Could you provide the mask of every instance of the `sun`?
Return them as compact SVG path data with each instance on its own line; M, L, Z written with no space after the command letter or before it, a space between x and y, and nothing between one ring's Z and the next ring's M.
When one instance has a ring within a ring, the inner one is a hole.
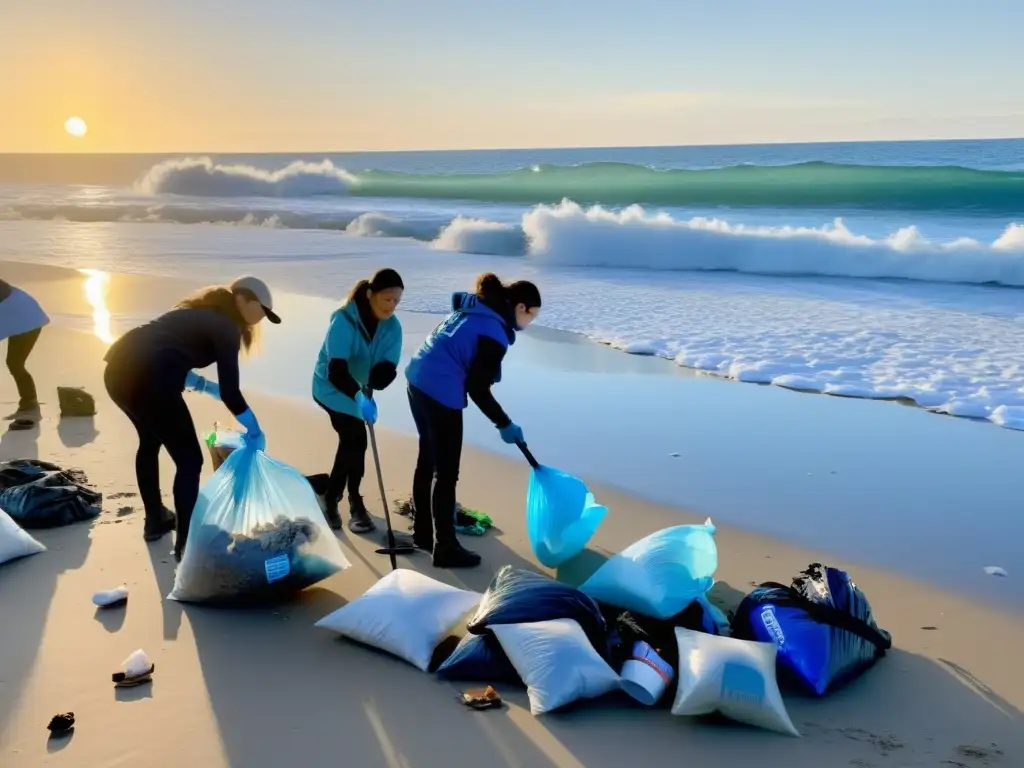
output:
M81 117L73 116L67 119L64 124L65 130L70 136L77 138L84 137L88 130L88 127L85 121Z

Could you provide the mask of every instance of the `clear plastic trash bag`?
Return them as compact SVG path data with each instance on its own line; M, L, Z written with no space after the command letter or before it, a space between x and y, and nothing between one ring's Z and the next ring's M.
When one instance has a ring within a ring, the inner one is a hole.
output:
M195 603L258 604L281 600L350 566L324 516L310 484L301 473L251 448L243 447L232 452L221 467L202 488L192 517L186 547L169 599Z
M541 466L532 470L527 495L526 511L528 535L536 557L545 566L555 568L580 553L588 543L607 514L607 508L596 503L594 496L580 479L553 468Z
M595 600L626 609L639 614L660 619L668 619L683 611L693 601L702 598L713 585L718 562L717 549L713 535L716 528L708 519L705 524L675 526L658 531L634 543L605 562L579 589Z

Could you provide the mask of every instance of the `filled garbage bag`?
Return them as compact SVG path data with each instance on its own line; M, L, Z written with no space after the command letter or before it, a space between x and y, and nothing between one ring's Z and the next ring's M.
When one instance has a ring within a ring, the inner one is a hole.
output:
M526 511L528 536L535 555L542 564L551 568L557 567L583 550L607 514L607 508L596 503L594 496L580 479L547 466L538 466L532 470L527 495Z
M507 565L499 570L492 580L474 615L466 625L471 634L485 634L490 627L497 624L525 623L558 619L572 619L578 623L592 644L603 656L607 655L607 625L598 605L578 589L541 574Z
M24 557L44 552L47 548L26 532L4 511L0 508L0 564Z
M820 696L852 680L882 657L891 646L891 635L877 626L868 599L845 571L813 563L787 587L776 583L764 583L743 600L733 619L733 634L737 637L773 643L778 647L779 681Z
M471 634L462 641L438 670L438 674L448 679L488 681L518 681L518 676L499 644L495 643L490 628L496 625L524 623L572 618L581 627L594 649L604 657L609 654L607 625L598 605L579 590L541 574L506 565L500 569L491 582L467 627Z
M88 480L84 472L74 469L66 470L57 465L37 460L15 460L0 465L0 504L21 527L27 529L39 529L63 526L95 518L101 513L102 494L88 487Z
M717 713L738 722L794 736L800 736L788 713L776 679L776 647L772 644L715 636L678 628L676 634L679 661L678 682L671 711L673 715L692 717Z
M311 486L302 474L254 449L245 447L235 450L201 490L190 524L186 548L169 598L189 603L256 604L281 600L350 566L329 528Z
M713 576L718 564L717 550L713 535L715 528L710 519L703 525L681 525L660 530L634 543L605 562L581 587L582 591L599 602L611 604L644 615L666 620L679 613L695 600L704 596L714 583Z
M497 640L492 634L478 635L466 634L450 655L439 667L437 671L438 676L448 680L472 681L492 683L508 682L513 683L521 683L519 675Z

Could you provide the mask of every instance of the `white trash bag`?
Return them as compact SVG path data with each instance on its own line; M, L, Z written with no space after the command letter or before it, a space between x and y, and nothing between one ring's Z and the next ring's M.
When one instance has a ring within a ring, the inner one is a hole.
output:
M0 508L0 564L46 551L46 547L25 531L4 511Z
M427 672L436 648L455 628L466 614L475 609L483 596L479 593L450 586L413 570L397 569L383 577L363 595L318 621L315 626L336 632L350 639L392 654Z
M794 736L800 736L788 714L776 680L776 646L771 643L761 643L711 635L676 627L675 632L679 653L678 687L671 714L683 716L699 716L718 713L738 722Z
M532 714L539 715L552 711L581 699L596 698L620 689L620 678L593 647L579 623L571 619L554 620L517 624L494 624L487 628L494 634L523 682L527 685Z

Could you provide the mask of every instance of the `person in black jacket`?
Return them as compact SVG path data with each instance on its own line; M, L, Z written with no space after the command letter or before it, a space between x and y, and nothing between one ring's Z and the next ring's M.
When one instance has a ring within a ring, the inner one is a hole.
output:
M190 412L182 395L186 388L207 393L221 400L247 431L247 440L259 450L265 449L265 436L239 388L239 355L242 349L248 352L256 342L259 323L265 318L276 325L281 319L274 313L271 292L262 280L243 276L227 287L211 287L180 303L175 309L127 333L112 346L106 356L105 386L112 400L130 419L138 432L139 446L136 457L136 472L140 495L145 509L144 540L153 542L176 528L174 556L180 561L185 548L192 512L198 496L203 455ZM159 483L158 455L161 447L166 449L176 466L173 492L176 514L164 508ZM193 370L217 365L218 382L207 381Z

